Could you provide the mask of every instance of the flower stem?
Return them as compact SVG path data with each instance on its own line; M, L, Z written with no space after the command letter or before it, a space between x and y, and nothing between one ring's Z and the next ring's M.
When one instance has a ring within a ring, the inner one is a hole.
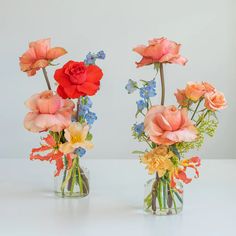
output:
M80 99L78 98L77 104L76 117L76 121L80 120L79 119L79 113L80 103Z
M42 68L43 72L47 85L47 86L49 90L52 90L51 87L47 73L46 68Z
M160 63L160 72L161 86L162 91L161 98L161 105L164 105L165 99L165 85L164 76L163 63Z
M192 121L201 103L202 99L200 99L197 105L191 118Z

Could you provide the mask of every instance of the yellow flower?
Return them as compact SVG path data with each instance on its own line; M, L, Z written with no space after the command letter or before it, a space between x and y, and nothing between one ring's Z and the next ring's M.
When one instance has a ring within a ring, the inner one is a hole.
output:
M173 152L169 151L167 146L161 145L157 147L149 152L145 153L141 158L141 161L142 163L147 165L146 168L147 169L149 174L153 174L157 172L159 177L161 177L165 175L166 171L170 171L173 170L174 166L170 158L174 156Z
M77 148L81 147L83 148L90 149L94 146L93 145L90 141L86 140L87 135L89 130L89 126L86 124L81 124L78 122L74 122L70 124L70 126L66 129L65 130L65 137L67 141L66 143L61 144L59 150L65 154L71 153L72 152Z

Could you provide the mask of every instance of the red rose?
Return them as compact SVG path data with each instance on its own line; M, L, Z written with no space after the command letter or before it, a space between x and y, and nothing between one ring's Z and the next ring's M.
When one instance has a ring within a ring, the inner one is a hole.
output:
M69 61L61 68L56 70L54 76L55 80L59 83L59 85L57 89L57 93L63 98L79 98L79 97L88 95L91 96L96 94L96 93L99 89L100 85L100 81L103 75L102 71L98 66L94 65L86 65L82 62Z

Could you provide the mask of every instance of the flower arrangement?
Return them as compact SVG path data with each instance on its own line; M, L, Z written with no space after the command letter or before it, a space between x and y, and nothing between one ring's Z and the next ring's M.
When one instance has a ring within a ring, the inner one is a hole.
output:
M176 64L185 65L188 60L180 55L180 49L181 45L164 38L150 40L147 46L141 45L132 50L142 56L141 62L136 62L137 67L141 67L149 65L153 65L156 72L154 79L147 81L142 79L139 83L130 79L125 87L129 94L137 91L142 98L136 102L137 107L136 118L140 118L142 122L136 123L132 126L133 137L139 141L147 143L147 149L143 151L133 151L140 156L140 162L145 165L147 170L150 175L155 175L155 178L149 181L146 186L147 190L144 201L145 209L159 215L176 214L182 210L183 198L183 188L182 183L189 184L192 180L192 175L190 176L189 170L193 169L195 178L199 176L198 168L201 162L199 157L195 156L188 158L185 157L190 150L201 147L204 141L206 135L212 137L216 130L218 124L217 113L220 110L225 108L227 104L223 93L217 91L214 86L206 82L188 82L184 89L178 89L175 94L178 105L165 106L165 94L164 65L169 64ZM152 98L156 96L156 79L158 74L160 74L161 88L161 100L160 105L153 105Z
M40 70L42 70L47 86L47 90L38 93L29 98L26 102L29 111L24 120L24 125L27 130L36 133L45 133L40 147L31 149L30 160L36 160L55 162L56 166L55 176L60 176L63 169L63 173L61 182L56 190L57 194L61 196L86 196L89 192L89 186L88 177L80 164L80 160L85 154L87 150L93 148L91 128L97 117L95 113L91 111L92 103L90 97L96 94L100 87L100 81L103 76L102 70L95 64L97 59L105 59L105 54L102 50L97 53L88 53L84 61L79 62L70 60L60 68L55 71L54 78L57 84L57 90L53 91L45 68L59 65L54 63L54 60L62 56L67 53L66 49L59 47L50 48L50 39L43 39L29 43L29 49L19 58L21 70L29 76L34 76Z

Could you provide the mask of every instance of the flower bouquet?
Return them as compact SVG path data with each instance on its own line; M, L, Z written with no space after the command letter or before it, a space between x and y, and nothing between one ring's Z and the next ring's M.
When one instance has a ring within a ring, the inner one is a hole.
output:
M180 55L180 45L165 38L156 39L150 40L148 46L139 46L133 49L136 52L142 56L141 62L136 63L138 67L150 65L154 65L155 75L154 79L147 81L141 79L140 84L130 79L126 87L129 94L138 91L141 99L136 102L137 106L136 119L141 117L142 122L134 124L132 128L133 137L139 141L147 143L147 149L144 151L134 151L134 153L139 155L141 163L145 165L150 175L155 175L155 177L147 182L144 203L145 210L158 215L165 215L176 214L182 211L183 201L183 187L182 183L187 184L191 182L193 177L199 177L198 167L200 166L200 159L197 155L186 159L185 155L192 149L200 148L204 141L205 135L212 137L218 125L217 112L226 107L226 101L223 93L217 91L215 87L206 82L189 82L184 89L178 89L175 94L178 105L164 106L165 96L164 65L169 64L176 64L185 65L188 61ZM160 73L161 89L161 100L160 105L153 105L151 100L156 94L156 78ZM189 172L190 168L194 171L191 176Z
M20 66L21 70L31 76L35 75L40 70L42 70L47 86L47 90L35 94L26 101L26 105L30 111L26 116L24 120L24 125L26 129L32 132L39 133L44 132L45 134L40 147L31 149L30 160L36 160L55 162L56 166L56 173L55 190L56 194L63 197L68 196L77 196L82 197L88 195L89 191L89 182L87 169L82 168L80 164L80 160L85 154L87 149L91 149L93 145L91 141L93 137L91 131L91 126L97 118L96 114L91 111L92 103L90 97L96 94L100 87L100 81L103 75L102 71L95 63L97 59L104 59L105 55L103 51L96 53L89 53L86 57L84 61L79 62L70 60L62 67L56 70L54 74L54 78L57 83L57 87L56 92L53 91L45 68L59 65L54 63L54 60L67 53L65 49L60 47L50 48L50 39L43 39L29 43L29 48L20 58Z

